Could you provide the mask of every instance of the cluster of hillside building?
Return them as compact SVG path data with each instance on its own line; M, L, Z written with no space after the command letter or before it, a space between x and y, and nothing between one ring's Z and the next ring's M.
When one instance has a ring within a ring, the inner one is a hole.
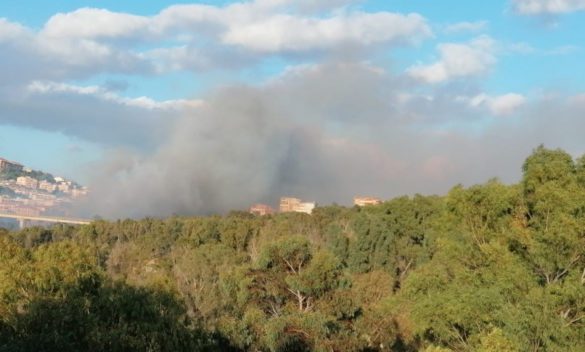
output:
M305 202L298 198L290 197L282 197L280 200L278 212L282 213L293 212L312 214L312 213L316 206L316 202ZM261 216L273 214L277 212L271 206L264 204L256 204L249 208L250 213ZM354 197L354 205L361 207L371 205L377 205L382 203L381 199L373 197Z
M39 190L44 191L49 193L53 193L57 192L70 195L74 198L81 197L87 195L88 191L86 187L81 187L77 186L74 182L58 177L54 178L55 182L51 182L44 180L40 181L32 177L28 176L21 176L16 179L16 184L25 188L33 190Z
M54 177L51 181L47 180L39 180L30 176L26 176L27 173L32 173L32 170L25 168L23 165L0 158L0 173L15 172L22 175L14 179L0 180L0 188L4 189L0 194L0 212L5 213L29 216L50 215L67 215L68 210L75 199L83 197L88 194L88 188L80 186L73 182L60 177Z

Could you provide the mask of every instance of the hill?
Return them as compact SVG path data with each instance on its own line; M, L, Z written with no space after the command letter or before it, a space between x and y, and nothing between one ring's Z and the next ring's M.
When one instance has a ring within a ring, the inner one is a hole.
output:
M81 186L74 181L68 180L61 177L55 177L51 174L43 171L29 169L18 163L0 158L0 212L4 213L33 216L46 215L67 215L70 211L73 201L88 194L87 188Z
M38 181L47 181L52 183L56 183L54 176L51 174L36 170L24 171L26 170L2 170L0 173L0 179L5 180L15 180L19 177L30 177L35 179Z

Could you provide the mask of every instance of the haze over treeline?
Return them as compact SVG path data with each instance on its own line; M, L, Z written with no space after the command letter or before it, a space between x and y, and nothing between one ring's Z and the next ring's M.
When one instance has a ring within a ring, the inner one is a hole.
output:
M397 197L379 205L349 208L337 206L317 207L311 215L296 213L256 216L241 211L222 216L106 221L101 220L79 227L28 228L13 232L0 230L0 351L274 351L332 351L457 352L584 351L585 343L585 156L575 160L567 152L539 147L523 162L521 182L508 186L495 179L472 187L455 186L444 196Z

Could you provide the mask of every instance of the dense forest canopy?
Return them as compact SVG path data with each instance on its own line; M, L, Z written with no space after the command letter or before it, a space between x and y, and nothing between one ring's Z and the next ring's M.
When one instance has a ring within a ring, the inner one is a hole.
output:
M0 237L0 351L8 351L398 351L585 351L585 158L574 160L567 152L539 147L524 161L522 182L508 186L495 179L472 187L455 186L446 196L397 197L378 206L348 208L335 206L317 208L313 215L290 213L259 217L240 212L211 217L128 220L114 222L98 221L84 227L56 226L49 229L35 227L13 232L3 231Z

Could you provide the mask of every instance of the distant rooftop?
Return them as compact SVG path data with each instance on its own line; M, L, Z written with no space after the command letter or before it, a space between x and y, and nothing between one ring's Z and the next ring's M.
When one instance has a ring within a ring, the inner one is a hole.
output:
M0 162L3 162L18 166L22 166L23 168L23 165L19 163L5 159L5 158L0 157Z

